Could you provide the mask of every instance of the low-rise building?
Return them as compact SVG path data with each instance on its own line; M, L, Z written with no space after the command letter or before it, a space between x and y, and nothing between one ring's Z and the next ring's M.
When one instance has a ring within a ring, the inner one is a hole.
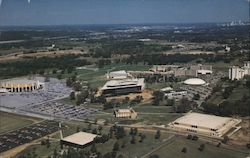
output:
M136 119L137 115L137 113L131 108L127 108L129 109L115 109L114 112L114 116L117 118L123 118L132 119Z
M113 96L125 94L132 93L138 93L143 91L145 87L145 85L144 78L140 78L138 79L133 79L115 80L111 80L107 82L106 83L101 89L101 94L105 96Z
M203 114L197 113L189 113L184 116L179 118L172 122L168 124L168 128L179 132L184 132L190 134L194 134L206 136L211 137L218 137L216 138L222 137L229 132L232 128L238 129L241 128L236 126L242 121L240 119L236 119L228 117L223 117L212 115Z
M96 137L97 137L97 135L89 133L83 132L79 132L77 133L76 133L72 135L68 136L64 138L61 138L60 143L63 145L72 147L77 148L84 148L91 145Z
M109 79L125 79L130 75L124 70L119 70L121 71L116 71L110 72L106 74L108 80Z

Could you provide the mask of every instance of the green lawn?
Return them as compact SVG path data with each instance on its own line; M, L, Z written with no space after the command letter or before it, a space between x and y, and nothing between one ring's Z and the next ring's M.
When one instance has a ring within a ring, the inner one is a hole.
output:
M0 112L0 133L3 133L8 131L17 129L31 124L35 121L37 121L40 119L28 117L24 116L18 115L2 112Z
M155 154L159 155L160 158L243 158L247 157L247 154L246 153L242 153L238 151L230 150L222 148L219 148L214 145L210 144L205 144L205 148L203 151L199 151L198 149L201 143L203 142L188 140L184 138L176 138L173 142L165 146L153 154ZM185 153L181 152L184 146L185 147L187 148L187 152Z

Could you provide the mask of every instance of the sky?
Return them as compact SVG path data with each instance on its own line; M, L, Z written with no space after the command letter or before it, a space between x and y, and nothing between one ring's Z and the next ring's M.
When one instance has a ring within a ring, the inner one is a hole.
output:
M88 24L123 24L156 23L195 23L218 22L226 22L240 20L245 21L249 21L249 0L0 0L0 25L55 25Z

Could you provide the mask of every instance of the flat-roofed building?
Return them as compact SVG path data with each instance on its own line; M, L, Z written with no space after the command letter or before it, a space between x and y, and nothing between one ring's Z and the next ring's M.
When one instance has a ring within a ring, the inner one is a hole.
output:
M116 71L110 72L106 74L108 80L109 79L125 79L130 75L124 70L119 70L121 71Z
M83 132L79 132L74 134L61 139L60 141L62 145L69 146L77 148L84 148L92 144L94 140L97 136L97 135L89 133Z
M132 119L136 119L137 115L137 113L131 108L127 108L129 109L115 109L114 112L114 116L117 118L125 118Z
M179 118L172 122L168 124L168 128L176 131L189 133L190 134L196 134L211 137L221 137L223 136L233 128L237 128L239 127L235 127L242 121L240 119L236 119L228 117L223 117L212 115L203 114L197 113L189 113L184 116Z
M9 92L28 92L33 91L38 89L42 89L44 87L44 83L40 82L36 80L22 79L12 79L14 80L9 80L1 81L0 84L0 88L6 89Z
M140 78L138 79L131 79L117 80L113 80L106 82L106 83L101 89L101 94L105 96L113 96L125 94L132 93L138 93L143 91L145 87L145 85L144 78Z
M245 76L250 75L250 61L246 61L245 60L244 65L243 67L233 66L230 68L229 69L229 79L232 80L238 80L244 77Z

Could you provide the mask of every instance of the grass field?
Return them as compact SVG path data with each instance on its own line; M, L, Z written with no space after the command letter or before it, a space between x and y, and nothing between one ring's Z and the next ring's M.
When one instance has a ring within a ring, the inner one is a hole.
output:
M188 140L184 138L176 138L173 142L165 146L156 152L151 155L155 154L159 155L160 158L244 158L248 156L246 155L248 154L237 151L232 150L234 149L229 149L219 148L214 145L210 144L205 144L205 149L202 151L197 150L202 142L196 141ZM181 152L184 146L185 147L187 148L187 152L185 153Z
M31 124L40 120L41 119L34 118L18 115L2 112L0 112L0 134L3 133L4 133L8 131L17 129Z
M103 144L96 144L97 151L101 152L103 154L113 151L112 150L115 142L118 141L120 148L123 142L126 142L125 148L121 148L118 152L118 154L122 154L125 158L133 157L139 156L143 155L149 151L153 148L157 147L162 141L162 140L167 138L171 136L172 135L162 132L161 135L160 139L156 140L154 137L156 130L149 131L145 130L147 131L138 130L138 133L142 133L146 135L146 137L142 143L139 142L140 138L137 134L136 138L136 142L137 143L133 144L130 143L131 137L129 134L129 129L130 128L126 129L126 136L123 138L118 140L114 137L113 137L107 142ZM49 148L46 147L39 144L31 146L26 149L20 154L18 155L26 155L30 152L32 154L34 151L38 158L39 157L47 157L53 153L55 149L59 152L60 148L59 142L53 142ZM85 131L90 133L93 129L97 128L97 125L92 124L90 128L92 129L89 129L89 125L88 123L78 122L72 122L68 121L63 123L64 128L63 133L64 137L72 134L76 133L77 129L78 126L80 130L85 130ZM103 126L101 133L106 133L106 135L109 131L109 127L107 127ZM55 139L59 139L59 134L55 134L50 140L55 141ZM89 151L90 146L84 149Z

